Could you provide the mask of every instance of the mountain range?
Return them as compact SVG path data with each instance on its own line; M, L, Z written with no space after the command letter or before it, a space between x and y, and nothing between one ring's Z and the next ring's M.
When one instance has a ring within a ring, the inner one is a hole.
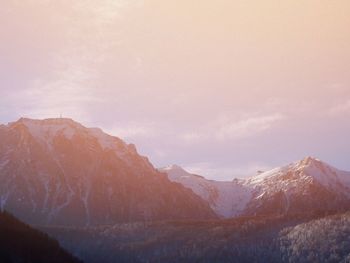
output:
M202 176L189 173L177 165L156 169L147 158L139 154L134 145L126 143L117 137L111 136L96 128L87 128L71 119L53 119L37 120L22 118L15 122L0 126L0 211L6 210L21 220L47 233L58 240L62 246L73 255L87 263L111 263L118 257L118 262L292 262L349 262L350 256L350 215L350 172L342 171L316 158L310 157L249 177L224 182L209 180ZM21 250L27 250L29 245Z
M261 172L254 176L243 179L237 179L227 182L208 180L201 176L189 173L179 166L173 165L159 170L166 172L171 181L180 183L194 192L208 202L211 207L220 217L227 218L238 216L278 214L291 214L316 211L343 211L350 208L350 172L341 171L315 158L307 157L302 160L265 172Z

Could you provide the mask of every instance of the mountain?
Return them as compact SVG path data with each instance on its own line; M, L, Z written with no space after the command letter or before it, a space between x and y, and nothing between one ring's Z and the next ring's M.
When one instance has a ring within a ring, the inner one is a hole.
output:
M188 189L179 184L170 182L166 175L156 170L146 158L138 154L134 145L127 144L118 138L105 134L102 130L95 128L87 128L70 119L57 119L35 120L23 118L15 122L0 126L0 207L9 211L22 220L28 223L41 224L74 225L79 226L150 220L215 218L216 216L207 203Z
M220 182L209 180L197 175L190 174L178 166L171 166L160 170L167 173L170 180L181 184L190 189L209 203L213 210L220 216L225 218L242 215L284 214L293 213L302 213L305 211L316 211L320 210L327 211L342 211L350 208L350 172L341 171L317 159L311 157L307 157L300 161L281 167L244 179L236 179L230 182Z
M341 171L317 159L311 157L307 157L302 160L283 167L277 168L245 180L244 185L253 190L253 196L246 209L245 214L297 213L302 213L306 211L342 211L350 208L350 172Z
M171 181L179 183L188 188L208 202L212 209L221 217L227 218L240 215L244 210L252 197L252 190L244 186L244 180L238 179L228 182L208 180L201 176L189 173L179 166L173 165L159 170L166 173Z
M23 262L30 263L45 263L49 262L54 263L79 263L80 261L61 248L57 241L51 238L47 235L21 222L7 212L0 211L0 262L5 263L19 263Z
M188 262L209 263L213 262L234 263L267 262L271 263L304 262L345 263L350 261L350 212L338 214L327 216L321 213L290 215L256 216L207 221L189 221L155 222L120 224L109 226L78 228L49 227L44 230L59 240L65 248L79 256L87 263L112 263L118 258L118 262L133 263L160 262L177 263Z

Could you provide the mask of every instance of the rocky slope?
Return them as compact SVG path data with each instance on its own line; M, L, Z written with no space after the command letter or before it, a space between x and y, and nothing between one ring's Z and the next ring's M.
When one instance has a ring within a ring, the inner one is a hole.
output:
M178 184L170 182L166 176L155 169L146 158L139 155L136 150L135 146L126 144L121 140L103 133L100 129L89 129L70 119L53 119L41 120L21 119L16 122L0 126L0 207L9 211L26 222L38 224L83 225L91 225L124 222L149 220L215 218L215 214L205 202L191 191Z
M171 166L160 170L167 173L170 180L180 183L194 192L206 200L217 214L223 217L233 217L239 215L251 215L301 213L306 210L309 211L316 211L320 210L327 211L342 211L350 208L350 173L339 170L315 158L308 157L300 161L278 168L257 175L246 179L236 179L230 182L220 182L208 180L200 176L191 174L177 166Z

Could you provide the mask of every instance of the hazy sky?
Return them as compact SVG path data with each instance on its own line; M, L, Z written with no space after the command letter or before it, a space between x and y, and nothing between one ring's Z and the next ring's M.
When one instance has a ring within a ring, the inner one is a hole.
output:
M350 0L331 0L303 1L243 0L200 0L74 0L2 0L0 12L0 122L5 124L22 116L34 118L58 117L61 113L90 127L97 126L136 145L140 153L148 156L156 167L175 163L211 178L224 179L255 174L256 170L262 170L294 161L310 155L320 158L339 168L350 170Z

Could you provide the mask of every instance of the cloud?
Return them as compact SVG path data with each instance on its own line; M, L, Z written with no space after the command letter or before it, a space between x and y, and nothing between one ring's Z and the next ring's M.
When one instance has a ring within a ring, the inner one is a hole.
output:
M253 117L236 121L231 121L223 123L222 124L217 131L215 135L218 140L237 139L244 138L256 135L261 133L272 128L275 123L284 119L285 117L284 115L277 113L279 114L274 114L265 116Z
M238 165L234 167L230 166L220 165L208 162L203 162L199 163L195 163L186 165L185 164L184 169L191 173L200 175L210 179L225 181L233 180L235 178L242 178L256 175L258 171L267 171L272 169L273 167L263 163L249 163L242 165Z
M207 127L202 129L204 132L191 131L180 135L180 139L188 143L197 143L210 140L222 141L242 139L258 135L266 131L271 129L279 122L285 119L287 117L280 113L273 113L275 114L256 116L249 116L237 120L233 120L227 117L220 118Z
M80 21L72 21L80 27L82 26L89 25L94 30L96 30L98 38L102 35L107 33L109 26L113 26L116 22L124 18L126 14L126 9L136 7L142 6L143 2L139 0L88 0L82 1L68 2L67 8L71 10L73 19L78 16L80 17Z
M329 114L332 115L338 115L350 113L350 100L349 100L345 102L344 102L341 104L336 105L329 110Z
M23 100L19 105L27 105L27 107L22 109L22 114L40 118L47 117L53 117L58 116L61 114L80 120L85 119L84 115L86 115L86 105L96 102L97 98L93 95L93 86L95 82L96 75L94 71L81 65L77 60L67 60L65 61L61 61L59 67L46 78L39 78L32 81L30 86L19 91L8 100L13 101Z
M194 143L203 141L207 139L208 139L208 135L207 135L203 133L193 132L188 132L190 133L185 133L180 135L180 139L184 141L185 142L190 143Z
M129 124L125 124L127 125L122 125L118 127L112 128L107 130L108 133L115 136L119 137L123 139L129 139L144 138L148 138L156 136L158 133L155 128L151 125Z

